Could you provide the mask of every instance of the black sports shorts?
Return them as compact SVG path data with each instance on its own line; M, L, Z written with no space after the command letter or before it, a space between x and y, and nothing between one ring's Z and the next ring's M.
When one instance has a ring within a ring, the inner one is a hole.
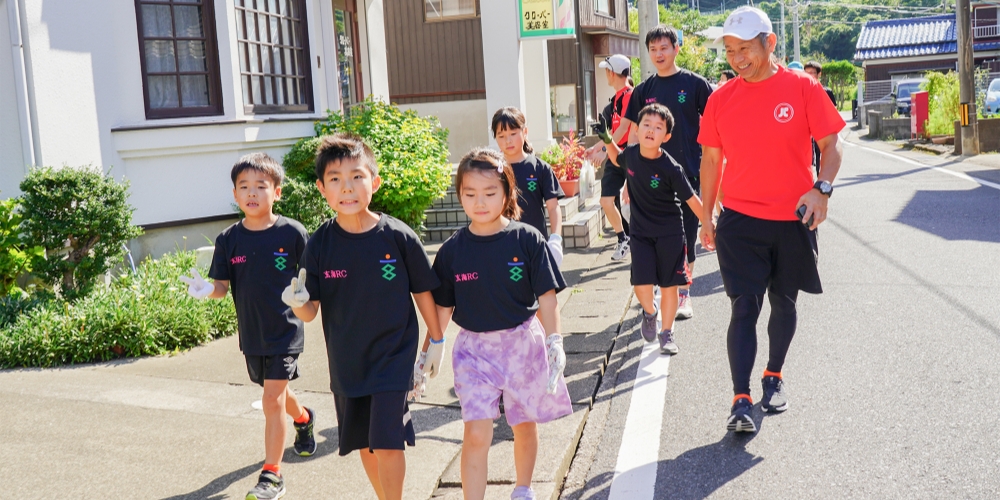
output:
M689 268L686 258L685 237L679 234L674 236L648 237L632 235L631 240L631 282L632 286L647 285L656 285L663 287L683 286L691 283Z
M745 295L761 295L770 289L780 293L790 294L800 290L809 293L823 293L817 267L818 255L817 232L810 230L799 221L777 221L760 219L727 209L719 217L716 236L716 246L721 275L726 293L730 296Z
M339 455L344 457L355 450L374 449L404 450L406 445L415 446L415 433L406 399L407 391L391 391L353 398L334 394L338 425Z
M264 385L264 380L296 380L299 376L299 369L297 363L298 354L280 354L282 355L259 356L245 355L248 374L252 382L262 386Z

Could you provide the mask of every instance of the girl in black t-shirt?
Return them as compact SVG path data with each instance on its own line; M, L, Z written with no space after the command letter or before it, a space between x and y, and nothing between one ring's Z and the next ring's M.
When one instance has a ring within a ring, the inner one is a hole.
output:
M537 423L544 423L572 413L571 401L562 374L565 363L556 293L566 285L545 239L534 227L518 222L517 185L511 167L498 152L478 147L461 159L456 176L456 188L464 210L472 222L444 242L436 257L433 268L442 284L433 293L441 321L453 319L461 328L453 349L455 391L460 399L465 427L461 470L464 498L483 499L487 484L487 459L493 432L493 421L499 417L499 400L502 395L507 420L513 430L517 458L534 463L538 447ZM534 498L530 487L532 471L515 463L517 482L512 498Z
M563 246L561 232L562 216L558 201L565 196L551 166L533 154L533 148L527 140L528 131L523 113L515 107L505 107L498 110L492 118L491 129L507 163L511 166L518 188L517 204L521 210L520 221L535 228L544 236L548 236L548 243L558 266L563 260ZM545 217L546 211L549 216L549 226L546 226Z

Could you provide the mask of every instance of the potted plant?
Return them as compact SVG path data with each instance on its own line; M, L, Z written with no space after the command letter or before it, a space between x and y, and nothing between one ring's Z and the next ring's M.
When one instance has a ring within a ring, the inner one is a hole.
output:
M566 196L576 196L579 191L579 184L580 172L584 162L585 149L577 136L571 131L568 137L564 137L562 141L552 145L540 153L539 157L551 166Z

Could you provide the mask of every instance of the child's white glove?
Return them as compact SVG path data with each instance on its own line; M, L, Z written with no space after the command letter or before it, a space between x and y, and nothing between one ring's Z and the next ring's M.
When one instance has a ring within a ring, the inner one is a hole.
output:
M563 260L563 238L559 235L554 233L549 236L548 242L548 246L555 261L560 268Z
M547 390L549 394L555 394L558 380L563 374L566 363L566 356L563 347L563 340L561 334L555 333L550 335L546 338L547 354L549 369L549 377Z
M190 269L193 277L183 276L179 278L182 282L188 284L188 294L192 297L198 299L202 299L206 298L214 292L215 288L214 283L208 283L200 274L195 267Z
M300 268L298 276L292 278L290 285L284 289L281 296L282 302L293 308L300 308L309 302L310 296L309 292L305 289L306 277L306 269Z
M621 216L626 222L630 222L631 208L629 202L622 202L621 205Z
M421 352L414 366L413 375L413 387L408 396L408 400L415 402L419 402L426 388L426 377L424 374L424 367L427 357L427 352Z
M441 341L430 340L430 344L427 351L421 355L426 357L423 371L424 374L432 378L437 376L441 369L445 352L445 339L442 337Z

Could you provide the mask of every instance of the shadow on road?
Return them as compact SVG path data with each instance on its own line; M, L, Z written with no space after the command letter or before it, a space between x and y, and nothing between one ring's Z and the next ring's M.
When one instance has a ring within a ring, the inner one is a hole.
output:
M997 200L997 190L980 184L977 188L970 190L942 191L917 191L912 198L894 220L925 232L936 235L950 241L962 240L1000 243L1000 224L997 224L997 212L983 209L991 206L990 200Z

